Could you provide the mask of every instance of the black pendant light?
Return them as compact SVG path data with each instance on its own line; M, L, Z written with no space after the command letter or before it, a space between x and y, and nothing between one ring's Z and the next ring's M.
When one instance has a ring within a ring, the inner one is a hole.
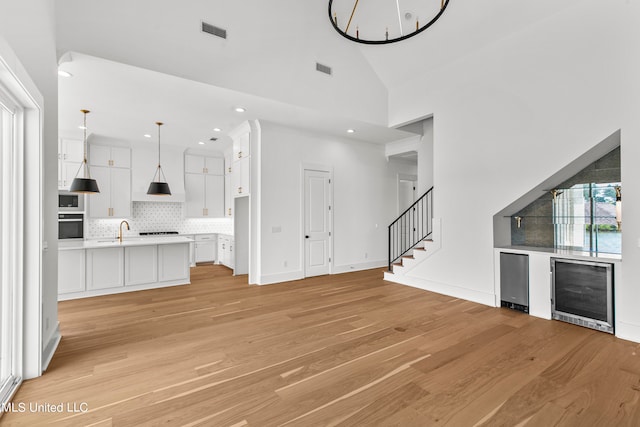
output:
M86 122L86 115L91 111L87 110L80 110L84 115L84 120L83 129L84 133L83 142L84 151L83 160L70 187L70 192L87 193L100 193L96 180L91 178L89 167L87 161L87 139L86 135L87 131Z
M158 126L158 165L156 171L148 189L147 194L152 195L171 195L171 192L161 167L160 158L160 127L164 124L161 122L155 122Z

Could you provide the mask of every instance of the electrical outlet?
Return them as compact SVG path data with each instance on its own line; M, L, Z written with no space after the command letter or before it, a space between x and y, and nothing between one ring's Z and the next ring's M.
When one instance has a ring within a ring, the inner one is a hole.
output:
M287 267L288 265L288 263L286 259L283 263L284 267Z
M368 253L365 252L364 257L366 260L368 257Z

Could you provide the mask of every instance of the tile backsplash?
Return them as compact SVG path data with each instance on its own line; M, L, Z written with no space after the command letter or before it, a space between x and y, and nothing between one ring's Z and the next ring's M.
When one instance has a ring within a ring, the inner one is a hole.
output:
M130 231L124 230L124 236L136 236L141 232L166 231L177 231L182 234L197 234L208 233L233 234L233 219L225 218L206 219L194 218L183 218L183 204L175 202L132 202L132 216L126 219L130 226ZM95 219L87 218L85 234L87 239L102 238L109 238L117 236L119 225L122 219Z

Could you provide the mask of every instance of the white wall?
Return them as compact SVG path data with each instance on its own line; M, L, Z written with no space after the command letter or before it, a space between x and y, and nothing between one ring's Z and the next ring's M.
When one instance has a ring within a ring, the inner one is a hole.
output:
M301 223L302 217L302 164L318 164L333 168L333 273L387 265L387 225L395 218L397 207L397 174L405 171L404 162L386 161L383 146L358 141L336 138L285 127L262 121L261 153L261 262L260 283L297 279L303 276ZM272 227L279 227L282 232L272 233Z
M47 242L49 249L42 252L42 324L41 339L35 329L29 326L31 320L39 318L39 313L26 312L25 356L28 361L34 352L47 352L37 359L46 363L58 338L57 331L57 66L55 42L54 3L47 0L26 0L20 1L0 0L0 34L9 44L44 98L44 121L42 167L44 168L43 183L43 241ZM40 367L28 363L25 367L25 374L27 378L39 375ZM32 282L26 285L32 287L38 272L30 271ZM29 229L26 233L37 233L37 230Z
M636 279L640 274L640 196L640 172L636 164L640 154L640 129L637 118L640 114L640 58L634 52L640 51L640 4L623 0L608 1L605 8L601 1L587 0L568 7L465 55L456 61L393 90L390 94L390 123L406 123L417 117L434 114L434 199L435 215L442 218L442 249L414 270L413 274L424 281L442 285L453 295L473 294L478 301L493 301L493 281L492 216L606 137L621 128L622 172L624 221L623 232L623 275L616 287L620 303L617 308L618 336L640 341L640 287Z

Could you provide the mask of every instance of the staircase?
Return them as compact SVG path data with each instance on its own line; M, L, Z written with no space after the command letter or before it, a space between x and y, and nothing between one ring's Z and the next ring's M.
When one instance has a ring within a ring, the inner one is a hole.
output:
M431 255L437 248L434 242L433 199L433 186L417 200L394 221L389 225L388 238L388 273L385 273L385 278L389 277L391 280L392 275L404 275L409 270Z

